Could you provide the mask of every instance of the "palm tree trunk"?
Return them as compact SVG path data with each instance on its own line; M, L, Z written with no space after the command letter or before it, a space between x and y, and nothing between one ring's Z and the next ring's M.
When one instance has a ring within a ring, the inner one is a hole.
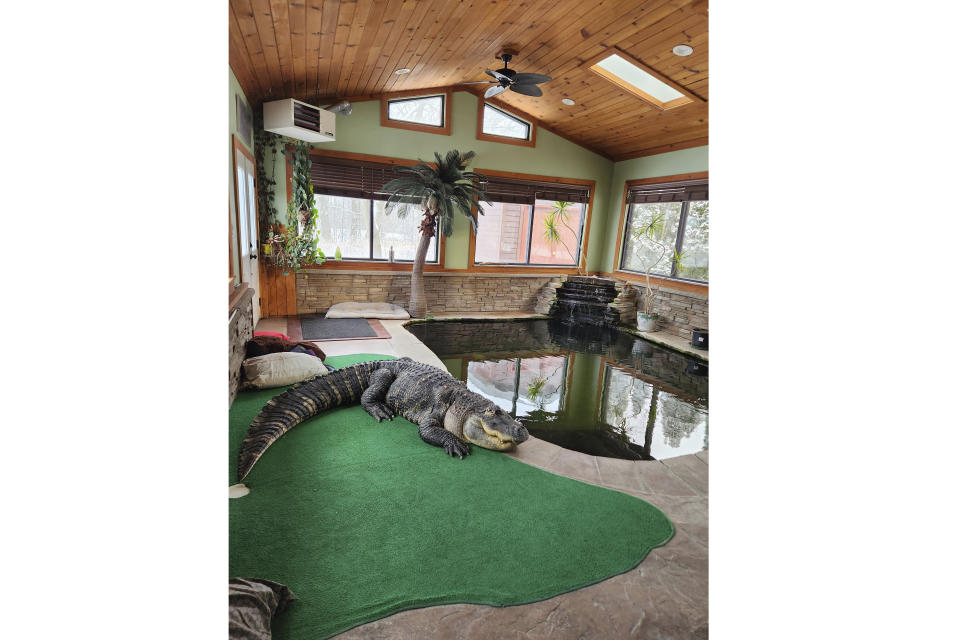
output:
M412 318L423 318L426 314L426 304L424 290L423 270L426 256L430 242L433 238L432 232L430 235L422 234L418 244L412 271L411 282L411 295L408 310Z

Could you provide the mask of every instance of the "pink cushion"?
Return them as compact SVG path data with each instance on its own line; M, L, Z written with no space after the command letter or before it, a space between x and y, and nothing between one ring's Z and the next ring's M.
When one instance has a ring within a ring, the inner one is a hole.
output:
M254 336L269 336L278 337L290 341L291 339L283 333L267 331L259 331L254 333Z

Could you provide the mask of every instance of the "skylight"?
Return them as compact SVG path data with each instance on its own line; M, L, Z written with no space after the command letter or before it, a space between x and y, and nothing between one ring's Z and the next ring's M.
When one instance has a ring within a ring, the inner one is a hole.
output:
M589 66L590 70L635 95L661 109L668 109L686 104L693 101L689 96L672 86L655 75L625 54L611 53Z

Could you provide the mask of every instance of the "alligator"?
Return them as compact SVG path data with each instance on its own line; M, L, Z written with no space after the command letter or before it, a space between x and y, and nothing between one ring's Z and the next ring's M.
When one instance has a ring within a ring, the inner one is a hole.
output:
M429 444L444 448L447 454L461 458L470 453L469 443L488 449L499 451L509 450L528 439L529 431L490 400L467 389L465 383L454 378L445 371L404 357L397 360L382 360L359 363L300 383L270 400L251 424L240 449L237 481L242 481L271 444L293 427L325 410L358 402L376 421L391 420L397 414L418 425L420 438Z

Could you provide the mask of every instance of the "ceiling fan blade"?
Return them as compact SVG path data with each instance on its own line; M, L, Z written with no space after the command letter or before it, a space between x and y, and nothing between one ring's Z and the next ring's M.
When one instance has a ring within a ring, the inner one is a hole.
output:
M458 85L479 84L491 84L499 82L495 80L490 80L492 81L480 81L462 82L458 83Z
M530 84L516 84L509 86L511 90L524 95L538 97L544 95L538 86Z
M499 81L504 80L510 81L510 77L494 71L487 69L486 73Z
M490 98L495 96L501 93L506 90L506 87L499 85L491 87L485 92L484 97L486 98Z
M513 78L514 83L537 84L546 82L553 79L549 76L533 73L518 73Z

